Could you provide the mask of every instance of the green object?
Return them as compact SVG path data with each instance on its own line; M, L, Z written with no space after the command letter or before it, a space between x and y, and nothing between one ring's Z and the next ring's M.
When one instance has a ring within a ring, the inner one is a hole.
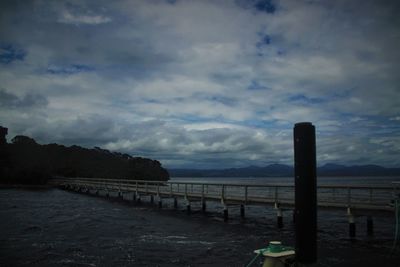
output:
M284 246L282 246L281 242L277 241L271 241L268 246L267 251L271 253L278 253L286 250Z
M259 249L259 254L258 252L254 258L253 256L253 259L245 266L248 267L252 266L254 262L255 262L257 258L261 256L267 249L268 248L261 248L263 249Z
M293 250L293 248L288 246L283 246L280 241L270 241L268 246L265 248L258 249L256 256L245 266L248 267L252 266L257 259L259 257L265 253L265 252L270 253L280 253L286 251Z

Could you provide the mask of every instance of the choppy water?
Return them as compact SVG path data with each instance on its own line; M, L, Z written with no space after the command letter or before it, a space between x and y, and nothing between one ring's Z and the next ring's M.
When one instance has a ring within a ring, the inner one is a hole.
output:
M173 210L173 203L168 201L163 204L163 211L148 203L148 199L144 198L144 204L138 206L128 202L124 202L54 189L42 190L0 189L0 266L244 266L253 256L252 250L265 246L267 240L282 240L285 244L294 245L293 225L290 211L284 213L284 229L277 230L275 212L271 207L249 206L246 211L247 217L246 222L241 222L238 208L230 208L230 223L224 223L221 217L221 206L217 203L209 203L208 208L209 212L204 216L200 211L200 206L192 206L193 215L187 216L182 202L178 211ZM399 249L390 254L394 231L394 220L391 214L374 214L375 232L374 237L366 237L365 214L358 214L357 241L350 241L347 237L348 226L345 211L322 210L318 212L319 233L319 266L377 266L380 258L384 258L387 266L396 266L400 262Z

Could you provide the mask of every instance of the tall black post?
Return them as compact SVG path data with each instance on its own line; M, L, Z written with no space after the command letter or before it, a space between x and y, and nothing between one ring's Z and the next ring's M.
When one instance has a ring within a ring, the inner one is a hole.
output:
M310 122L295 123L294 130L294 155L295 177L295 211L296 255L296 261L301 264L311 264L316 262L317 258L317 199L316 176L316 151L315 128Z

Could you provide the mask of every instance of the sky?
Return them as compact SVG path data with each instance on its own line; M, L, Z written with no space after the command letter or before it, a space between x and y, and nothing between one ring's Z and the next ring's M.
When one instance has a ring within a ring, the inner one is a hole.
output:
M0 4L0 125L9 128L8 142L16 135L28 135L41 144L55 143L88 147L98 146L106 149L159 160L166 168L224 168L267 165L275 163L293 165L293 127L296 122L310 121L316 126L318 166L328 163L351 165L376 164L388 167L400 167L400 15L400 1L340 0L336 1L288 0L98 0L94 1L2 0Z

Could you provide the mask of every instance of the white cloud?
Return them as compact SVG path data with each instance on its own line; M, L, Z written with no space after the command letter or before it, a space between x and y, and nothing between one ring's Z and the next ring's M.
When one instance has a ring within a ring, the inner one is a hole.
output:
M23 100L25 95L39 95L45 97L47 106L21 112L1 109L0 121L10 128L10 133L26 133L42 140L103 146L112 149L157 158L172 165L221 164L227 166L235 166L268 162L291 162L292 156L291 132L294 122L311 121L316 125L319 141L319 162L378 162L382 164L399 164L395 156L399 151L396 123L400 112L397 69L400 61L398 28L399 23L390 10L397 4L393 1L383 5L377 2L353 1L318 2L300 1L276 1L276 13L270 14L239 6L236 1L177 1L174 5L164 1L134 1L63 1L47 5L46 1L36 1L34 7L15 6L12 12L6 8L0 9L5 23L0 32L2 39L11 44L18 44L27 52L24 60L0 65L1 89ZM105 134L90 142L97 131ZM74 132L76 127L82 124L85 129ZM109 125L109 130L104 130L99 124ZM267 34L270 43L261 42ZM384 145L386 140L391 143L391 149ZM92 71L83 71L81 65ZM11 24L18 18L19 24Z
M67 10L63 10L63 11L60 15L58 22L62 23L79 25L82 24L95 25L107 23L112 21L111 18L104 16L91 14L93 15L78 14L74 14Z

